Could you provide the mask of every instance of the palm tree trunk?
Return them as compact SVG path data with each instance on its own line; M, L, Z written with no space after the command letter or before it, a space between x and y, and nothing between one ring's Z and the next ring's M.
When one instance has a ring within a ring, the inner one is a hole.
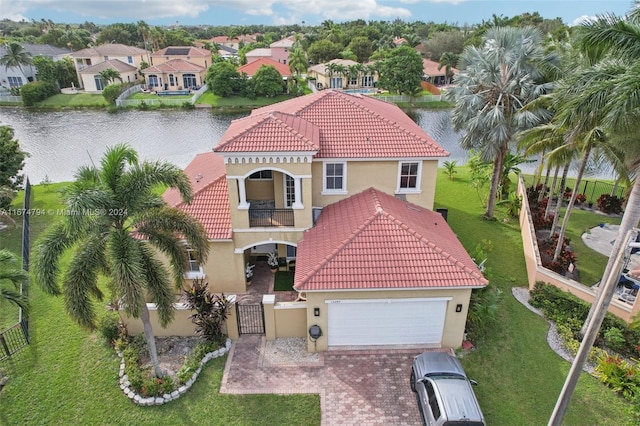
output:
M586 147L576 178L571 197L566 210L555 251L553 260L557 261L561 253L565 235L572 209L578 194L580 182L590 155L591 146L590 145Z
M493 219L498 190L499 186L505 157L507 150L507 144L504 144L501 148L499 153L496 158L494 162L490 188L487 205L487 208L484 215L486 218Z
M543 150L540 156L540 162L535 171L534 176L533 186L534 188L539 184L544 166L544 158L545 150ZM549 169L549 163L547 163L547 172Z
M621 250L626 250L627 241L623 241L629 230L638 226L640 219L640 180L636 179L631 190L625 211L622 218L617 237L607 264L596 293L596 296L580 332L580 337L584 337L589 324L592 320L597 306L603 304L606 310L615 292L616 285L612 285L607 288L603 286L607 283L617 257L619 256ZM640 171L640 165L635 171L636 176ZM616 284L619 280L614 280Z
M544 219L548 219L551 209L553 194L555 190L557 183L557 179L560 167L558 164L555 169L554 176L551 187L550 188L549 193Z
M556 231L561 209L563 198L563 190L565 186L569 168L571 162L567 162L564 167L560 185L558 192L558 195L556 204L554 220L551 229L550 238L554 235Z
M146 303L143 303L141 311L140 318L143 324L144 331L144 335L147 342L149 348L149 352L154 371L155 376L159 378L163 377L164 373L161 369L158 360L154 334L152 328L150 321L150 317L148 308Z

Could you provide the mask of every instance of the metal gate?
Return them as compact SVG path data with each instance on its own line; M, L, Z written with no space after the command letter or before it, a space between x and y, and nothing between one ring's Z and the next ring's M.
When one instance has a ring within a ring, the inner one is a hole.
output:
M265 334L264 317L264 309L262 303L252 304L247 304L237 303L236 307L238 330L239 334Z

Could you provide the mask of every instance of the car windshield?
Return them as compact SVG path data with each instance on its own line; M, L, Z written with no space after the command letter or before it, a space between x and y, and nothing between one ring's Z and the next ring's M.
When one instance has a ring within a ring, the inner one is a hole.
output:
M438 372L434 373L428 373L424 376L433 379L439 379L437 378L446 379L452 379L467 380L465 376L459 374L453 373L441 373Z

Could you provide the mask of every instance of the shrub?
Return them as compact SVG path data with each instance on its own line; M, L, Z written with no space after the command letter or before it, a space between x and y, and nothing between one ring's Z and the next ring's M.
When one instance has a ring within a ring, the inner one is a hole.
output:
M632 365L618 356L604 356L598 359L598 364L596 368L596 373L599 377L600 381L629 400L636 400L640 395L640 367L637 365Z
M220 346L214 342L203 341L198 343L186 360L181 368L177 373L178 381L182 384L186 383L192 376L199 366L201 361L206 354L215 351Z
M606 346L616 351L619 351L624 348L625 339L620 329L616 327L610 327L604 334L604 341Z
M100 319L98 326L99 331L102 336L112 345L118 338L120 334L120 319L118 315L114 313L110 312Z
M110 84L103 89L102 94L106 101L111 104L115 105L117 99L120 95L127 87L122 84Z
M191 287L185 291L186 303L189 308L197 312L189 317L196 326L195 331L207 341L220 343L224 341L224 335L222 331L222 327L228 316L228 313L231 303L223 294L220 296L210 293L208 289L208 284L201 279L194 279Z
M586 195L581 193L576 196L576 198L575 202L578 204L583 204L586 200Z
M20 87L20 93L24 106L32 106L45 99L58 93L59 91L55 83L44 81L37 81L28 83Z
M606 194L602 194L597 200L598 209L604 213L611 214L617 214L622 212L622 205L623 199L618 197Z
M186 101L182 103L182 108L189 110L191 110L195 109L195 105L193 105L190 101Z

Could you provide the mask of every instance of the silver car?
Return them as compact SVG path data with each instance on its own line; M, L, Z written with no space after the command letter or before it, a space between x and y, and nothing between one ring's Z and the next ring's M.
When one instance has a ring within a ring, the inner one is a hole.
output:
M457 425L472 426L485 426L485 421L479 405L472 388L476 383L468 379L461 364L457 358L448 354L440 352L424 352L414 358L410 380L411 389L416 393L419 408L425 424L431 426Z

